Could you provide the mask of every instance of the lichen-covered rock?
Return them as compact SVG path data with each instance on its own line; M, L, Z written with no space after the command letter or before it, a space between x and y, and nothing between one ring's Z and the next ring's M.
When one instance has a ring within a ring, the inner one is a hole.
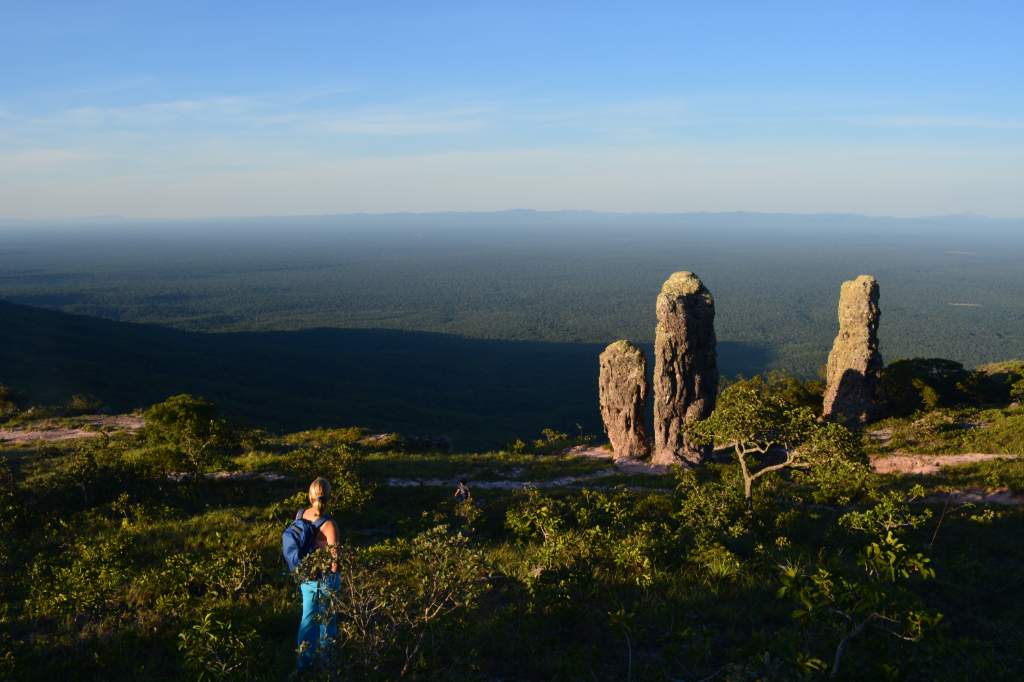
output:
M709 454L709 448L687 445L682 429L688 421L707 418L714 409L718 384L718 376L714 319L715 312L713 297L697 276L689 272L677 272L670 276L663 286L656 303L657 323L655 342L654 399L654 430L655 440L652 461L658 465L682 462L698 463Z
M650 451L645 423L648 388L646 373L647 362L642 350L625 339L609 344L600 355L599 392L601 413L605 429L616 458L645 458Z
M862 275L855 279L842 284L838 308L839 332L828 357L827 372L827 385L824 397L823 413L827 417L847 423L863 423L873 418L877 408L880 376L883 364L878 348L879 304L879 288L874 276Z

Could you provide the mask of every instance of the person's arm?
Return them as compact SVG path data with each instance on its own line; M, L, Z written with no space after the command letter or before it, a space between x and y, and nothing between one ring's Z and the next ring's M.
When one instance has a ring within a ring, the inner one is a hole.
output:
M321 530L323 533L329 550L335 559L337 556L337 551L336 547L337 541L337 529L333 519L327 521L322 525ZM337 563L332 563L331 569L333 573L337 571Z

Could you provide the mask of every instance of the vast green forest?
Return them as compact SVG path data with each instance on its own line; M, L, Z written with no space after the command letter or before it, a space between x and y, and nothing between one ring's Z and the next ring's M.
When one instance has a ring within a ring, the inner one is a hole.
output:
M835 308L840 282L865 271L878 277L882 291L882 351L887 361L905 357L948 357L969 366L1024 354L1024 225L969 216L904 220L835 215L812 216L747 214L635 215L513 212L489 214L362 215L154 223L108 220L76 225L10 225L0 228L0 300L149 327L114 326L4 307L0 321L4 357L0 378L46 402L84 391L119 409L147 404L183 389L210 395L239 417L296 428L355 423L450 435L465 445L495 445L544 427L596 430L596 357L601 345L621 337L648 344L653 340L653 301L666 275L683 268L698 272L716 297L720 363L725 376L779 368L812 378L824 362L836 329ZM300 387L287 401L274 397L289 383ZM150 369L149 379L137 382L140 366Z

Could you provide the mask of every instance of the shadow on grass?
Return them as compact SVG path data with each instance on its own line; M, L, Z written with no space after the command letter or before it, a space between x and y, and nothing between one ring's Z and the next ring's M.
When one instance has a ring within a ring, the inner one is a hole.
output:
M575 435L578 424L585 433L601 433L597 396L597 360L602 344L481 340L443 334L386 330L318 329L294 331L205 334L93 318L0 302L0 382L24 391L33 403L65 402L72 393L90 393L117 411L146 406L181 391L202 395L218 403L230 416L269 428L287 430L324 426L358 425L409 434L447 435L458 449L501 447L517 437L529 438L549 426ZM722 375L759 373L772 358L767 347L721 341L719 351Z

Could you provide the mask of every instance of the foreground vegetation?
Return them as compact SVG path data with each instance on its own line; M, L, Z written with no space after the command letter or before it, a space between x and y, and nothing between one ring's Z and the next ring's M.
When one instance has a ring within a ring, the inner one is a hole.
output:
M742 449L743 467L723 449L720 462L636 481L612 477L540 491L475 488L472 503L456 505L446 487L389 485L389 479L547 480L596 472L607 463L557 454L579 439L553 430L500 452L452 454L429 450L439 444L393 436L369 438L362 429L324 429L277 436L233 426L208 402L180 395L148 410L145 431L107 435L47 447L25 446L4 451L0 473L0 591L0 676L13 679L193 679L282 680L292 674L299 598L279 556L280 532L303 502L303 491L314 475L327 475L334 486L332 510L341 530L343 588L330 607L340 618L339 637L315 679L424 679L795 680L820 678L918 680L1015 679L1024 662L1024 550L1019 541L1022 507L950 504L947 490L991 484L1024 495L1024 466L1018 461L990 462L910 479L874 475L867 467L857 439L806 420L807 386L777 378L730 385L707 437ZM813 445L791 462L763 445L779 434ZM1003 406L1006 420L1016 420L1020 409ZM737 427L757 421L756 434Z

